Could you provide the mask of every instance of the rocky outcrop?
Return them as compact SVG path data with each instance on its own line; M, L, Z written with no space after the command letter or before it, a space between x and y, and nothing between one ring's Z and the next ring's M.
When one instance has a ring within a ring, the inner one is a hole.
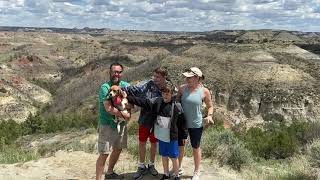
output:
M17 75L11 74L5 74L7 78L5 79L3 78L0 82L1 95L0 98L0 114L1 120L7 120L12 119L19 122L23 121L27 118L30 113L34 114L44 106L52 101L52 95L47 91L36 85L29 82L22 77Z

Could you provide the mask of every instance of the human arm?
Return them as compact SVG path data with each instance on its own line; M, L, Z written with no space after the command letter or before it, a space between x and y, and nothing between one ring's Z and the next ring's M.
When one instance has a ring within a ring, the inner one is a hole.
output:
M204 101L207 108L208 109L206 119L208 124L214 124L213 117L214 108L212 99L210 91L206 88L204 88Z
M156 101L145 98L136 97L132 96L128 96L127 98L129 103L132 104L133 104L146 109L146 110L151 111L155 108L153 108L154 106L155 102Z
M110 100L106 100L105 102L104 100L104 106L107 112L109 112L109 113L118 117L122 117L126 120L129 120L131 117L131 113L128 109L128 111L120 111L116 108L114 106L113 107L111 102Z
M181 100L185 86L186 85L181 85L178 90L177 97L176 95L176 100L177 102L181 102Z
M139 97L143 96L144 92L145 92L148 85L149 82L150 84L150 79L149 81L145 81L136 85L124 87L121 89L124 90L128 95L132 96Z

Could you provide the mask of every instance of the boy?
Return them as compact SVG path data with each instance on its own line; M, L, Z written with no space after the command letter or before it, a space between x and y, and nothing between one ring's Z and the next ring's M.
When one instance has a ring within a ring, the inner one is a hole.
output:
M154 129L155 135L159 142L159 153L162 157L162 162L164 171L164 175L162 176L161 180L168 179L170 178L169 173L169 157L173 164L173 168L175 176L174 180L180 180L179 174L178 172L179 168L178 155L179 157L178 137L178 124L180 126L186 126L184 122L183 113L181 104L174 101L173 94L173 90L167 87L166 87L161 90L162 92L162 97L157 98L153 99L147 99L130 96L127 97L129 102L138 106L140 106L149 110L157 115L157 117L154 123ZM179 127L180 130L182 127ZM186 129L185 127L182 129Z

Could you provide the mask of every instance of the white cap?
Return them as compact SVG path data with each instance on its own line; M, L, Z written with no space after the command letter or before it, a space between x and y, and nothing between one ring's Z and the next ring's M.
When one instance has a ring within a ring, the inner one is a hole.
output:
M197 76L203 79L204 79L203 73L202 72L199 68L195 67L192 67L185 72L182 74L186 77L190 77Z

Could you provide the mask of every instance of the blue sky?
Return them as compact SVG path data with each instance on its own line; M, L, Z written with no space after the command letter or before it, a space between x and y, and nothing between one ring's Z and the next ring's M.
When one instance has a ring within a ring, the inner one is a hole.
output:
M145 1L141 0L0 0L0 26L22 26L80 28L87 27L136 30L175 31L204 31L234 29L279 29L301 31L320 31L320 0L191 0L149 0Z

